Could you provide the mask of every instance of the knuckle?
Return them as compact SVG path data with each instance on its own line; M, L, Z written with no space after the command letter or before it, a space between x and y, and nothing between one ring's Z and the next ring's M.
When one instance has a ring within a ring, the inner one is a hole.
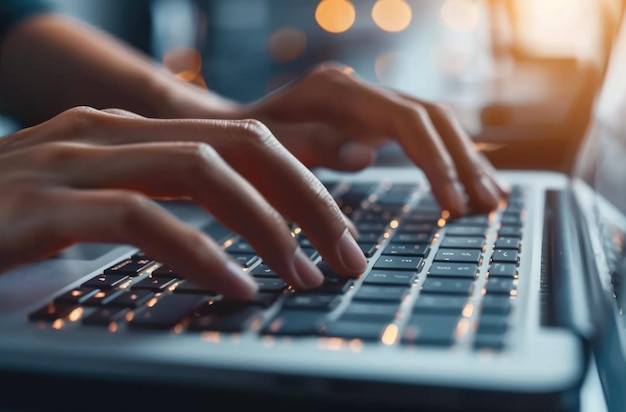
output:
M189 142L187 145L187 149L184 155L186 157L183 163L188 175L193 176L204 174L209 166L220 160L220 157L216 150L208 144L203 142Z
M254 119L246 119L233 122L234 128L231 129L231 136L236 140L244 140L242 148L256 150L254 151L273 146L278 142L268 127L261 121Z
M450 106L449 106L445 104L440 103L432 105L432 110L435 114L436 115L443 118L452 118L454 115L453 111Z
M100 125L103 119L102 112L92 107L86 106L79 106L67 110L60 115L60 118L63 122L70 133L82 134L91 131Z

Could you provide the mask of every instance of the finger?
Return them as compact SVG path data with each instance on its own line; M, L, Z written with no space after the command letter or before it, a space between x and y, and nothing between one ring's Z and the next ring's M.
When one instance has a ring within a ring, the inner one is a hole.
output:
M300 225L319 252L338 273L353 276L359 276L367 265L365 257L348 230L341 212L335 202L321 182L280 143L262 123L253 120L235 121L192 119L173 119L124 118L105 113L86 110L72 113L82 117L77 131L75 118L74 123L57 121L67 128L66 132L81 135L100 144L115 145L127 145L133 143L184 141L206 143L212 147L239 173L246 179L284 216ZM262 234L252 233L259 245L268 248ZM229 209L230 214L234 216L233 210Z
M190 198L206 208L216 218L236 232L246 238L267 264L295 288L308 288L319 286L323 279L321 273L298 246L282 216L243 178L237 173L208 145L191 142L168 143L164 142L105 147L79 145L67 146L65 150L73 150L72 154L63 156L64 161L59 167L63 168L64 184L78 188L120 188L141 192L153 198Z
M326 67L311 72L290 88L261 102L257 108L264 116L282 121L322 121L329 122L338 129L358 123L366 130L385 136L395 136L409 158L423 170L429 179L434 193L440 204L454 215L463 214L466 210L465 194L459 180L454 162L425 109L418 105L412 104L396 94L380 89L332 67Z
M499 201L506 193L505 189L497 183L493 169L486 167L490 164L475 149L471 141L450 109L444 106L420 102L407 96L402 97L415 104L421 104L427 111L457 166L460 178L469 196L470 204L475 211L489 211L496 207Z
M110 114L118 116L136 118L145 118L145 117L133 112L124 109L114 108L107 108L109 109L105 109L101 110L101 112Z
M191 281L209 289L218 291L227 296L239 299L250 299L258 288L253 279L211 239L179 221L147 198L135 192L116 190L79 191L65 188L58 188L48 191L46 201L46 213L38 216L35 222L23 226L27 229L15 246L16 250L27 250L31 253L40 255L59 250L78 241L133 244L159 261L173 268Z

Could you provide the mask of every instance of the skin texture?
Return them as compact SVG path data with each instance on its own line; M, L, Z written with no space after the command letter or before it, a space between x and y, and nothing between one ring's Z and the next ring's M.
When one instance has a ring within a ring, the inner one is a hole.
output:
M284 220L297 223L327 261L341 276L359 277L367 263L353 238L356 232L310 169L321 166L354 172L373 163L377 147L396 140L411 160L425 172L441 205L455 215L492 210L508 190L497 181L494 170L475 149L449 109L371 85L341 65L325 64L312 68L298 80L251 104L239 104L178 80L146 58L103 33L75 21L52 15L33 17L17 26L0 45L0 102L27 127L0 141L0 225L0 271L51 255L81 240L132 243L154 258L183 273L194 282L238 298L249 298L256 290L255 282L211 239L180 222L159 208L152 199L192 199L250 242L264 260L295 288L313 288L322 282L322 274L299 249Z

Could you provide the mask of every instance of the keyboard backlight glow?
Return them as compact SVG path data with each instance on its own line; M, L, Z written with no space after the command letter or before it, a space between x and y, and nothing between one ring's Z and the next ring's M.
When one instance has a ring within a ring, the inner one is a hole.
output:
M438 219L437 224L438 227L442 227L445 226L446 222L447 221L443 218L439 218L441 219Z
M75 309L68 315L68 320L72 321L70 322L75 322L79 320L82 316L84 312L84 308L80 307L79 307Z
M381 340L383 344L388 345L393 345L397 340L399 332L398 327L398 326L394 324L389 324L385 329L382 335Z
M118 326L116 322L110 322L108 326L108 331L112 333L114 333L118 330Z
M392 229L396 229L397 228L399 223L397 219L396 221L395 219L391 221L390 224L389 224Z
M202 332L201 337L204 340L208 342L215 343L219 343L220 341L220 333L218 332Z
M441 218L444 219L448 219L450 216L450 212L447 210L442 210L441 214Z
M65 326L65 322L62 319L58 319L54 321L51 326L53 329L57 329L57 330L61 329Z
M471 317L474 311L474 305L470 303L467 303L463 309L462 314L462 316L467 318Z

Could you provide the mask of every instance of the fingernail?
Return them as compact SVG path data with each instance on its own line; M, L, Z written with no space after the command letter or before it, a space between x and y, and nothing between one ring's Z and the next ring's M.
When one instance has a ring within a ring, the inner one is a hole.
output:
M320 286L323 282L324 278L321 272L305 253L299 247L294 256L294 264L298 279L299 279L303 287L310 288Z
M242 268L237 262L230 261L226 264L226 268L230 273L232 278L238 289L242 289L247 291L250 297L254 295L258 290L258 285L251 276L244 272Z
M360 248L347 228L342 235L338 242L338 248L341 259L346 268L354 272L359 272L364 271L367 265L367 261L361 248Z

